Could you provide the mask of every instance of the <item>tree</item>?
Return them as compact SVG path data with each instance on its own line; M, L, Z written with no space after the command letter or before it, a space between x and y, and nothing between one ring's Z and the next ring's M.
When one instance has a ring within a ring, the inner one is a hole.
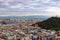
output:
M47 20L40 22L34 23L37 24L38 24L38 26L44 29L56 30L56 31L60 30L60 17L50 17L52 18L48 18Z

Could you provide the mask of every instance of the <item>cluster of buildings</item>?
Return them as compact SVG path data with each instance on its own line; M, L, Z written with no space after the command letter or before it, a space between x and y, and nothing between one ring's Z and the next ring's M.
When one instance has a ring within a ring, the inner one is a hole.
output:
M37 26L39 25L32 26L32 24L35 24L33 23L44 21L40 19L0 19L0 40L60 40L60 31L58 31L58 32L54 30L50 30L42 29L39 27Z

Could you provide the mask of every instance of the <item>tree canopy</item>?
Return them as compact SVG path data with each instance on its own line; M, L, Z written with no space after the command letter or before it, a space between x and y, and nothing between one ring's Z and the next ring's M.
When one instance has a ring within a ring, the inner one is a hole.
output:
M56 31L60 30L60 17L50 17L52 18L48 18L48 19L41 22L34 23L36 24L40 27L44 29L56 30Z

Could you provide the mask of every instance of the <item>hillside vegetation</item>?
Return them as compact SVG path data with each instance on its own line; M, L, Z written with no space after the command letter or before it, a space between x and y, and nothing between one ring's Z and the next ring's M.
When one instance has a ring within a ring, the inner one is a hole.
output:
M48 18L47 20L40 22L34 23L36 24L40 27L44 29L56 30L58 30L56 31L60 30L60 17L50 17L52 18Z

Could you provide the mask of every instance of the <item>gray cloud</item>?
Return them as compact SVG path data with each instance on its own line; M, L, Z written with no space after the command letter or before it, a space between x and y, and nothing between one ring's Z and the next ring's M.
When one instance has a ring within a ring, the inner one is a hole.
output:
M17 12L19 12L19 14L24 13L28 13L26 14L30 13L34 13L33 14L35 13L38 14L36 13L41 14L47 14L56 13L60 13L59 11L55 11L57 10L55 9L60 10L60 0L0 0L0 14L2 11L3 15L5 12L9 14L12 13L11 15L14 13L18 15ZM48 10L48 11L47 12L47 10ZM52 11L51 12L51 10L52 10ZM53 12L53 10L54 10L54 11ZM4 13L3 14L3 12L4 12ZM11 13L8 13L9 12Z

